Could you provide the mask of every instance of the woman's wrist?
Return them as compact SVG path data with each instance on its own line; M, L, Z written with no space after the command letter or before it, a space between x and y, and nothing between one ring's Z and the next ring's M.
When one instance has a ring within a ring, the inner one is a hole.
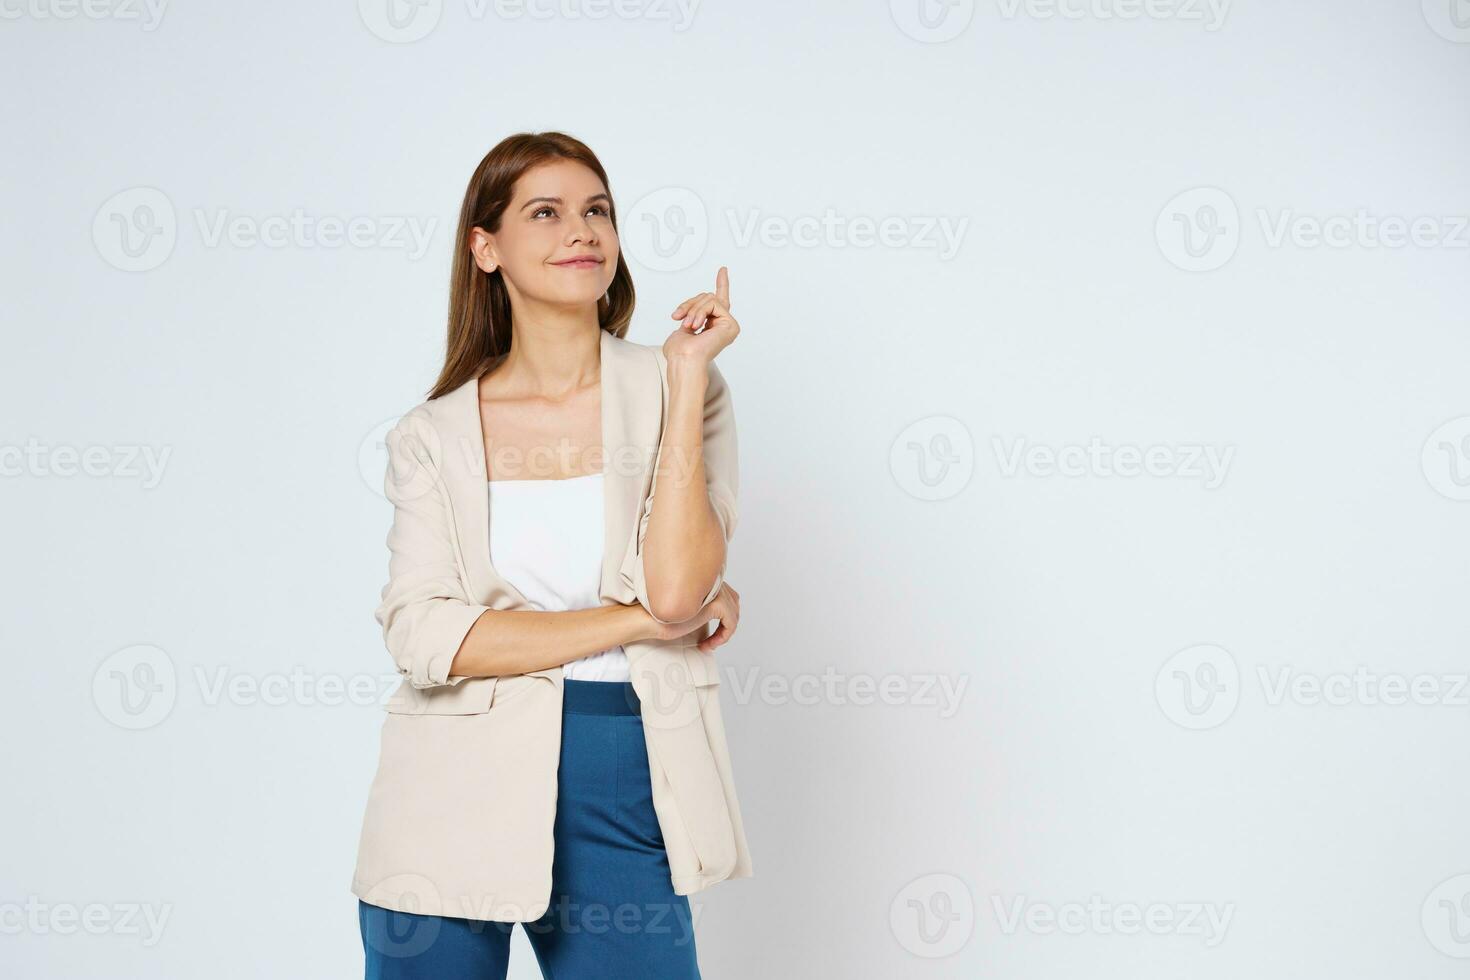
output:
M709 362L699 357L691 355L677 355L666 359L668 380L671 390L687 388L702 393L709 385Z
M659 634L659 625L640 604L635 602L614 607L615 615L619 617L621 633L619 643L656 639Z

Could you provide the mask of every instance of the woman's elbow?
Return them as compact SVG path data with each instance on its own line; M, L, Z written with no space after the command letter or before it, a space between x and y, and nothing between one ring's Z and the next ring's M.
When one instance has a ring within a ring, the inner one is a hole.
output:
M700 587L695 583L680 583L649 594L648 610L655 619L664 623L680 623L694 618L702 610L707 587Z

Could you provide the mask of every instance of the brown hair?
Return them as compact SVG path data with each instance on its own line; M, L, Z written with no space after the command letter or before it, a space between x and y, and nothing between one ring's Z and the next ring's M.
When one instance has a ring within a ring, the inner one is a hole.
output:
M512 335L511 310L508 292L499 272L486 274L476 265L470 249L470 233L475 226L496 234L518 179L534 166L560 159L577 160L595 173L612 196L605 169L590 148L570 135L554 132L516 134L503 139L483 158L470 178L461 209L453 250L445 361L440 375L427 397L435 399L481 374L510 351ZM600 328L622 338L628 330L635 302L634 286L622 252L607 295L597 302ZM615 231L618 218L615 203L608 208Z

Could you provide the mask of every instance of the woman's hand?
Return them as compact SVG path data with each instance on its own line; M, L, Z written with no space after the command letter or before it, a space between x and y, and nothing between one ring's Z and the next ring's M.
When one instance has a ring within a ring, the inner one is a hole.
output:
M702 628L712 620L719 620L719 627L711 635L697 644L698 649L704 652L711 652L729 640L737 628L740 614L738 593L726 582L714 599L701 609L695 617L683 622L665 624L648 617L656 631L652 638L662 640L677 639Z
M711 362L717 354L735 340L740 330L739 324L730 313L728 268L721 266L717 273L715 293L704 292L690 298L676 308L670 316L682 322L679 327L666 341L662 348L666 359L691 358L703 364ZM695 334L703 322L705 329Z

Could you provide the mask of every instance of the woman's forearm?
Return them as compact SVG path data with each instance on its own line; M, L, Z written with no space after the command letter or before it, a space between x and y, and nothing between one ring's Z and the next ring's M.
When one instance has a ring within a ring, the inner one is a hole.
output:
M639 605L612 604L593 608L560 612L509 610L489 610L481 614L466 635L450 667L449 675L473 677L516 675L553 667L629 642L655 637L658 626Z
M679 621L697 614L700 602L725 564L725 539L709 499L703 454L703 428L706 397L709 385L707 363L676 358L667 360L670 391L669 417L664 430L655 494L643 547L644 570L652 612L661 619Z

